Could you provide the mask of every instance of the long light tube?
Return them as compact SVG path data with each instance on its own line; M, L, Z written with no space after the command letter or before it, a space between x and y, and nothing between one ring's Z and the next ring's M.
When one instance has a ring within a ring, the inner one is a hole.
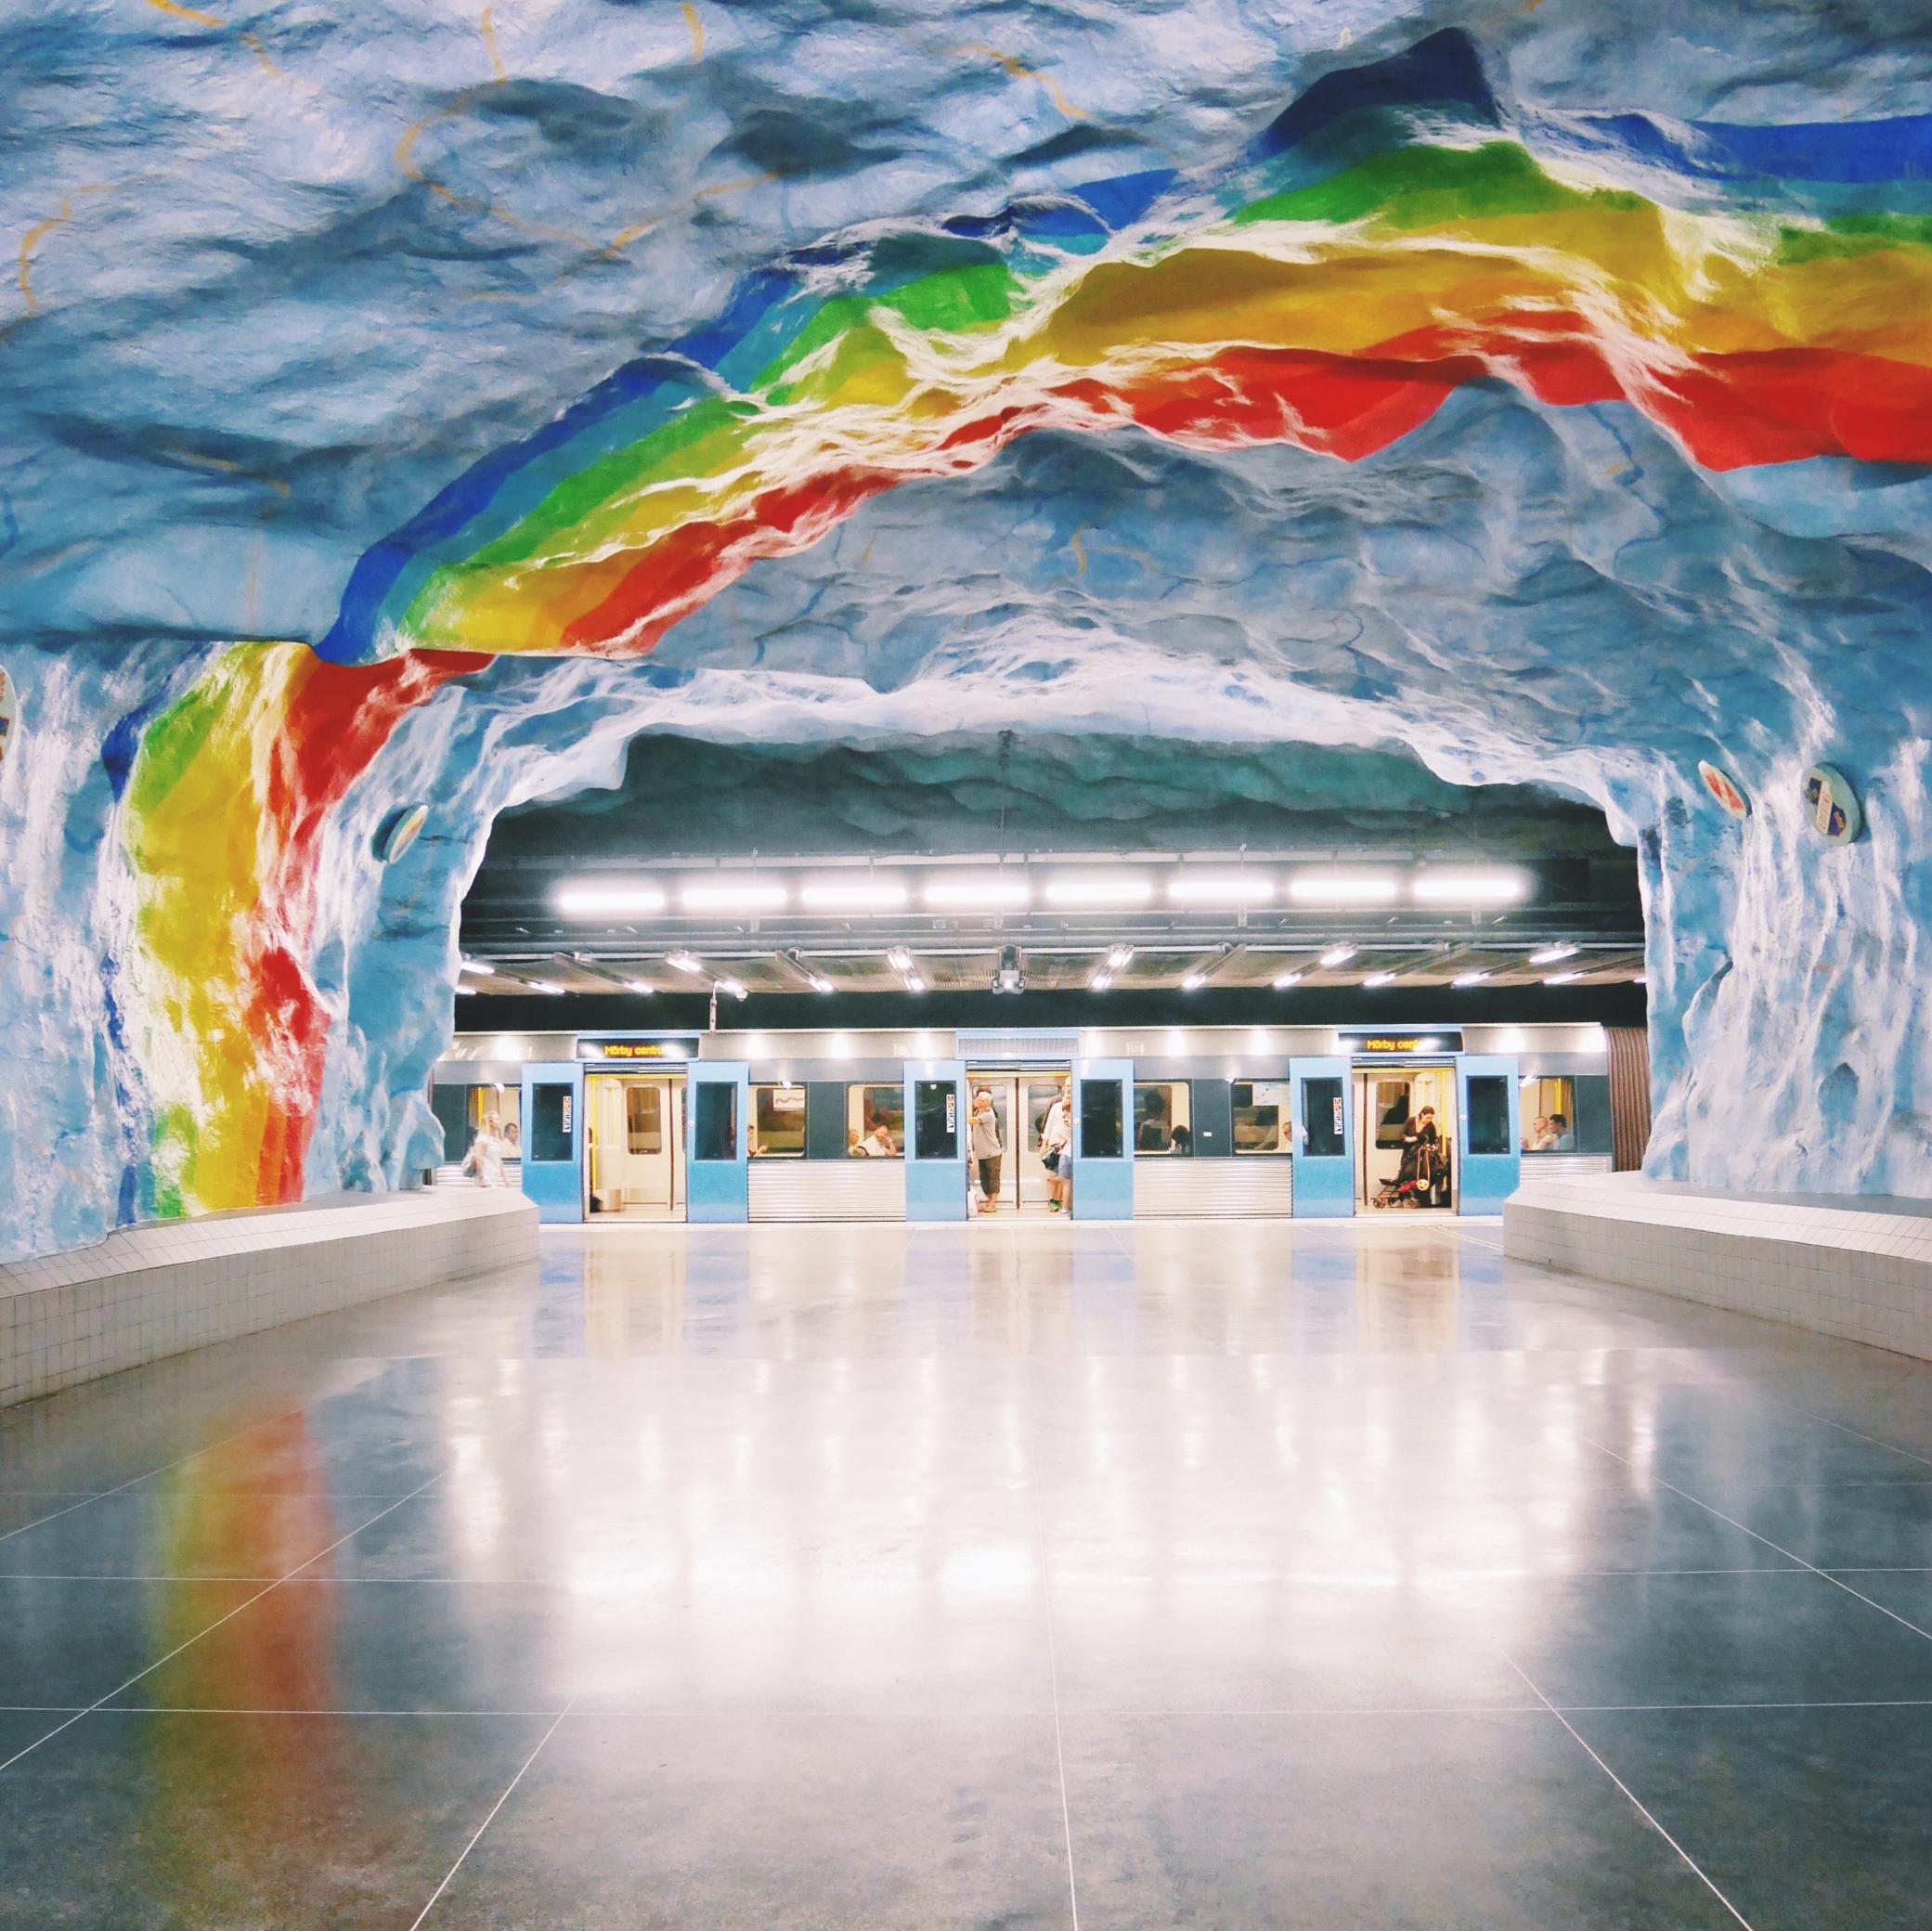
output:
M1276 893L1272 880L1247 873L1182 874L1170 883L1166 893L1170 902L1178 906L1233 909L1268 902Z
M1205 973L1199 970L1194 970L1186 975L1180 982L1181 991L1197 991L1206 985L1207 979Z
M1319 955L1318 963L1322 967L1333 969L1345 964L1356 955L1356 948L1351 945L1338 944L1328 949Z
M1102 968L1094 974L1089 979L1089 988L1094 991L1103 992L1110 989L1113 982L1112 974Z
M723 991L734 999L743 1000L748 996L747 988L739 980L727 977L721 977L716 982L717 990Z
M1394 972L1383 970L1368 974L1361 981L1364 988L1370 989L1381 987L1394 982L1397 976Z
M937 879L927 884L922 894L925 906L937 910L1020 910L1031 904L1031 889L1021 878L979 878Z
M704 976L704 966L695 956L687 952L680 951L667 955L666 963L677 971L696 976Z
M831 978L822 974L815 973L809 976L809 982L814 991L823 994L832 993L836 989L835 983Z
M1504 869L1459 868L1446 867L1421 872L1413 878L1410 890L1417 902L1481 905L1513 903L1528 895L1528 878L1521 872Z
M1289 882L1289 897L1301 903L1351 904L1393 902L1398 892L1398 880L1391 874L1326 870L1310 870L1297 875Z
M639 979L629 979L625 982L627 990L636 994L649 996L655 994L655 988L648 982Z
M465 957L460 960L459 973L495 975L496 968L489 963Z
M1485 981L1492 976L1486 970L1474 970L1462 973L1453 978L1451 983L1453 987L1463 988L1471 986Z
M1135 955L1134 948L1124 944L1114 944L1106 954L1106 967L1111 973L1117 973L1130 964Z
M1271 982L1273 990L1285 990L1301 982L1303 976L1299 970L1288 970L1276 975Z
M1583 977L1583 973L1572 970L1546 976L1543 981L1548 986L1558 986L1571 983L1580 980Z
M888 966L902 975L909 974L913 968L912 953L903 947L893 947L888 949L886 955Z
M688 886L680 892L680 906L685 912L755 913L782 909L788 901L788 893L781 884L750 881L731 881Z
M562 995L565 989L561 985L551 982L540 980L530 980L525 982L529 990L540 993L553 995Z
M1108 910L1138 908L1149 903L1153 896L1153 883L1144 876L1129 874L1119 876L1099 875L1051 877L1043 889L1047 903L1062 908Z
M1544 948L1529 955L1528 962L1532 966L1556 963L1575 955L1578 949L1575 944L1561 943Z
M855 914L880 913L904 908L910 898L909 888L905 885L868 878L857 878L847 880L823 880L806 884L799 891L800 905L811 911Z
M618 884L581 883L560 887L554 897L555 909L563 915L574 917L636 914L661 912L668 902L666 892L656 886L639 883Z

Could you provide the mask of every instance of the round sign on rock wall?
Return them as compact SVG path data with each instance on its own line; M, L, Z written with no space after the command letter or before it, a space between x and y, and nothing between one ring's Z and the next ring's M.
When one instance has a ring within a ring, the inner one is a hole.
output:
M1828 843L1844 846L1858 838L1862 823L1861 806L1848 783L1835 768L1819 763L1808 769L1804 780L1804 798L1813 829Z
M1743 788L1728 771L1711 762L1700 760L1697 766L1698 776L1709 796L1731 817L1742 820L1749 816L1750 805Z
M4 761L16 735L18 720L18 703L12 681L4 670L0 670L0 761Z
M383 863L393 863L403 856L414 843L426 823L429 808L426 803L418 802L397 808L383 820L375 837L375 853Z

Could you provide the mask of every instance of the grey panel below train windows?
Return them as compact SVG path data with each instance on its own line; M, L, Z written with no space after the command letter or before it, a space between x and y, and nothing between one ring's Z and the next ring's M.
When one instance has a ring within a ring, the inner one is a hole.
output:
M847 1082L843 1080L807 1082L806 1139L805 1153L807 1160L844 1160L848 1158L849 1141Z
M1191 1123L1194 1154L1199 1157L1223 1157L1233 1153L1231 1082L1225 1079L1194 1079L1190 1082Z
M1575 1149L1578 1153L1609 1154L1613 1150L1612 1129L1608 1074L1576 1075L1574 1079Z

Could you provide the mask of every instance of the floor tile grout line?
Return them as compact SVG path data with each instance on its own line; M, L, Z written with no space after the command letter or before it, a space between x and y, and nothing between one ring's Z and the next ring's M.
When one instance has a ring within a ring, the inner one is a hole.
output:
M260 1601L287 1581L402 1505L443 1479L444 1471L440 1471L414 1491L347 1531L339 1540L249 1597L97 1700L0 1764L0 1774L4 1774L22 1758L151 1674L177 1655Z
M1932 1459L1899 1446L1895 1444L1793 1403L1779 1403L1793 1412L1882 1448L1932 1470Z
M1749 1922L1710 1876L1638 1796L1516 1662L1504 1652L1504 1658L1541 1704L1608 1778L1644 1820L1653 1829L1745 1931L1754 1931Z
M1699 1497L1660 1477L1651 1477L1659 1484L1780 1554L1920 1637L1932 1641L1931 1632L1841 1580L1840 1576L1796 1554ZM1631 1468L1635 1466L1606 1445L1579 1435L1579 1440ZM1848 1568L1844 1573L1873 1573Z
M307 1403L261 1419L163 1464L142 1471L121 1484L87 1496L85 1499L10 1530L0 1532L0 1542L88 1506L94 1502L117 1494L246 1435L304 1413Z
M576 1704L577 1698L574 1695L562 1710L558 1711L548 1728L486 1816L412 1923L409 1931L419 1931L470 1855Z
M1057 1653L1050 1588L1043 1591L1057 1772L1067 1860L1071 1931L1079 1931L1077 1888L1070 1825L1070 1810L1065 1768L1063 1737L1057 1678Z

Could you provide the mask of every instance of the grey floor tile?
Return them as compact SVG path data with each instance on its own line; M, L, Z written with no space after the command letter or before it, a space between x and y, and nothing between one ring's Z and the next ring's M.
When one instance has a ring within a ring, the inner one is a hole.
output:
M1932 1482L1913 1481L1767 1487L1721 1502L1724 1511L1751 1529L1819 1567L1932 1567Z

